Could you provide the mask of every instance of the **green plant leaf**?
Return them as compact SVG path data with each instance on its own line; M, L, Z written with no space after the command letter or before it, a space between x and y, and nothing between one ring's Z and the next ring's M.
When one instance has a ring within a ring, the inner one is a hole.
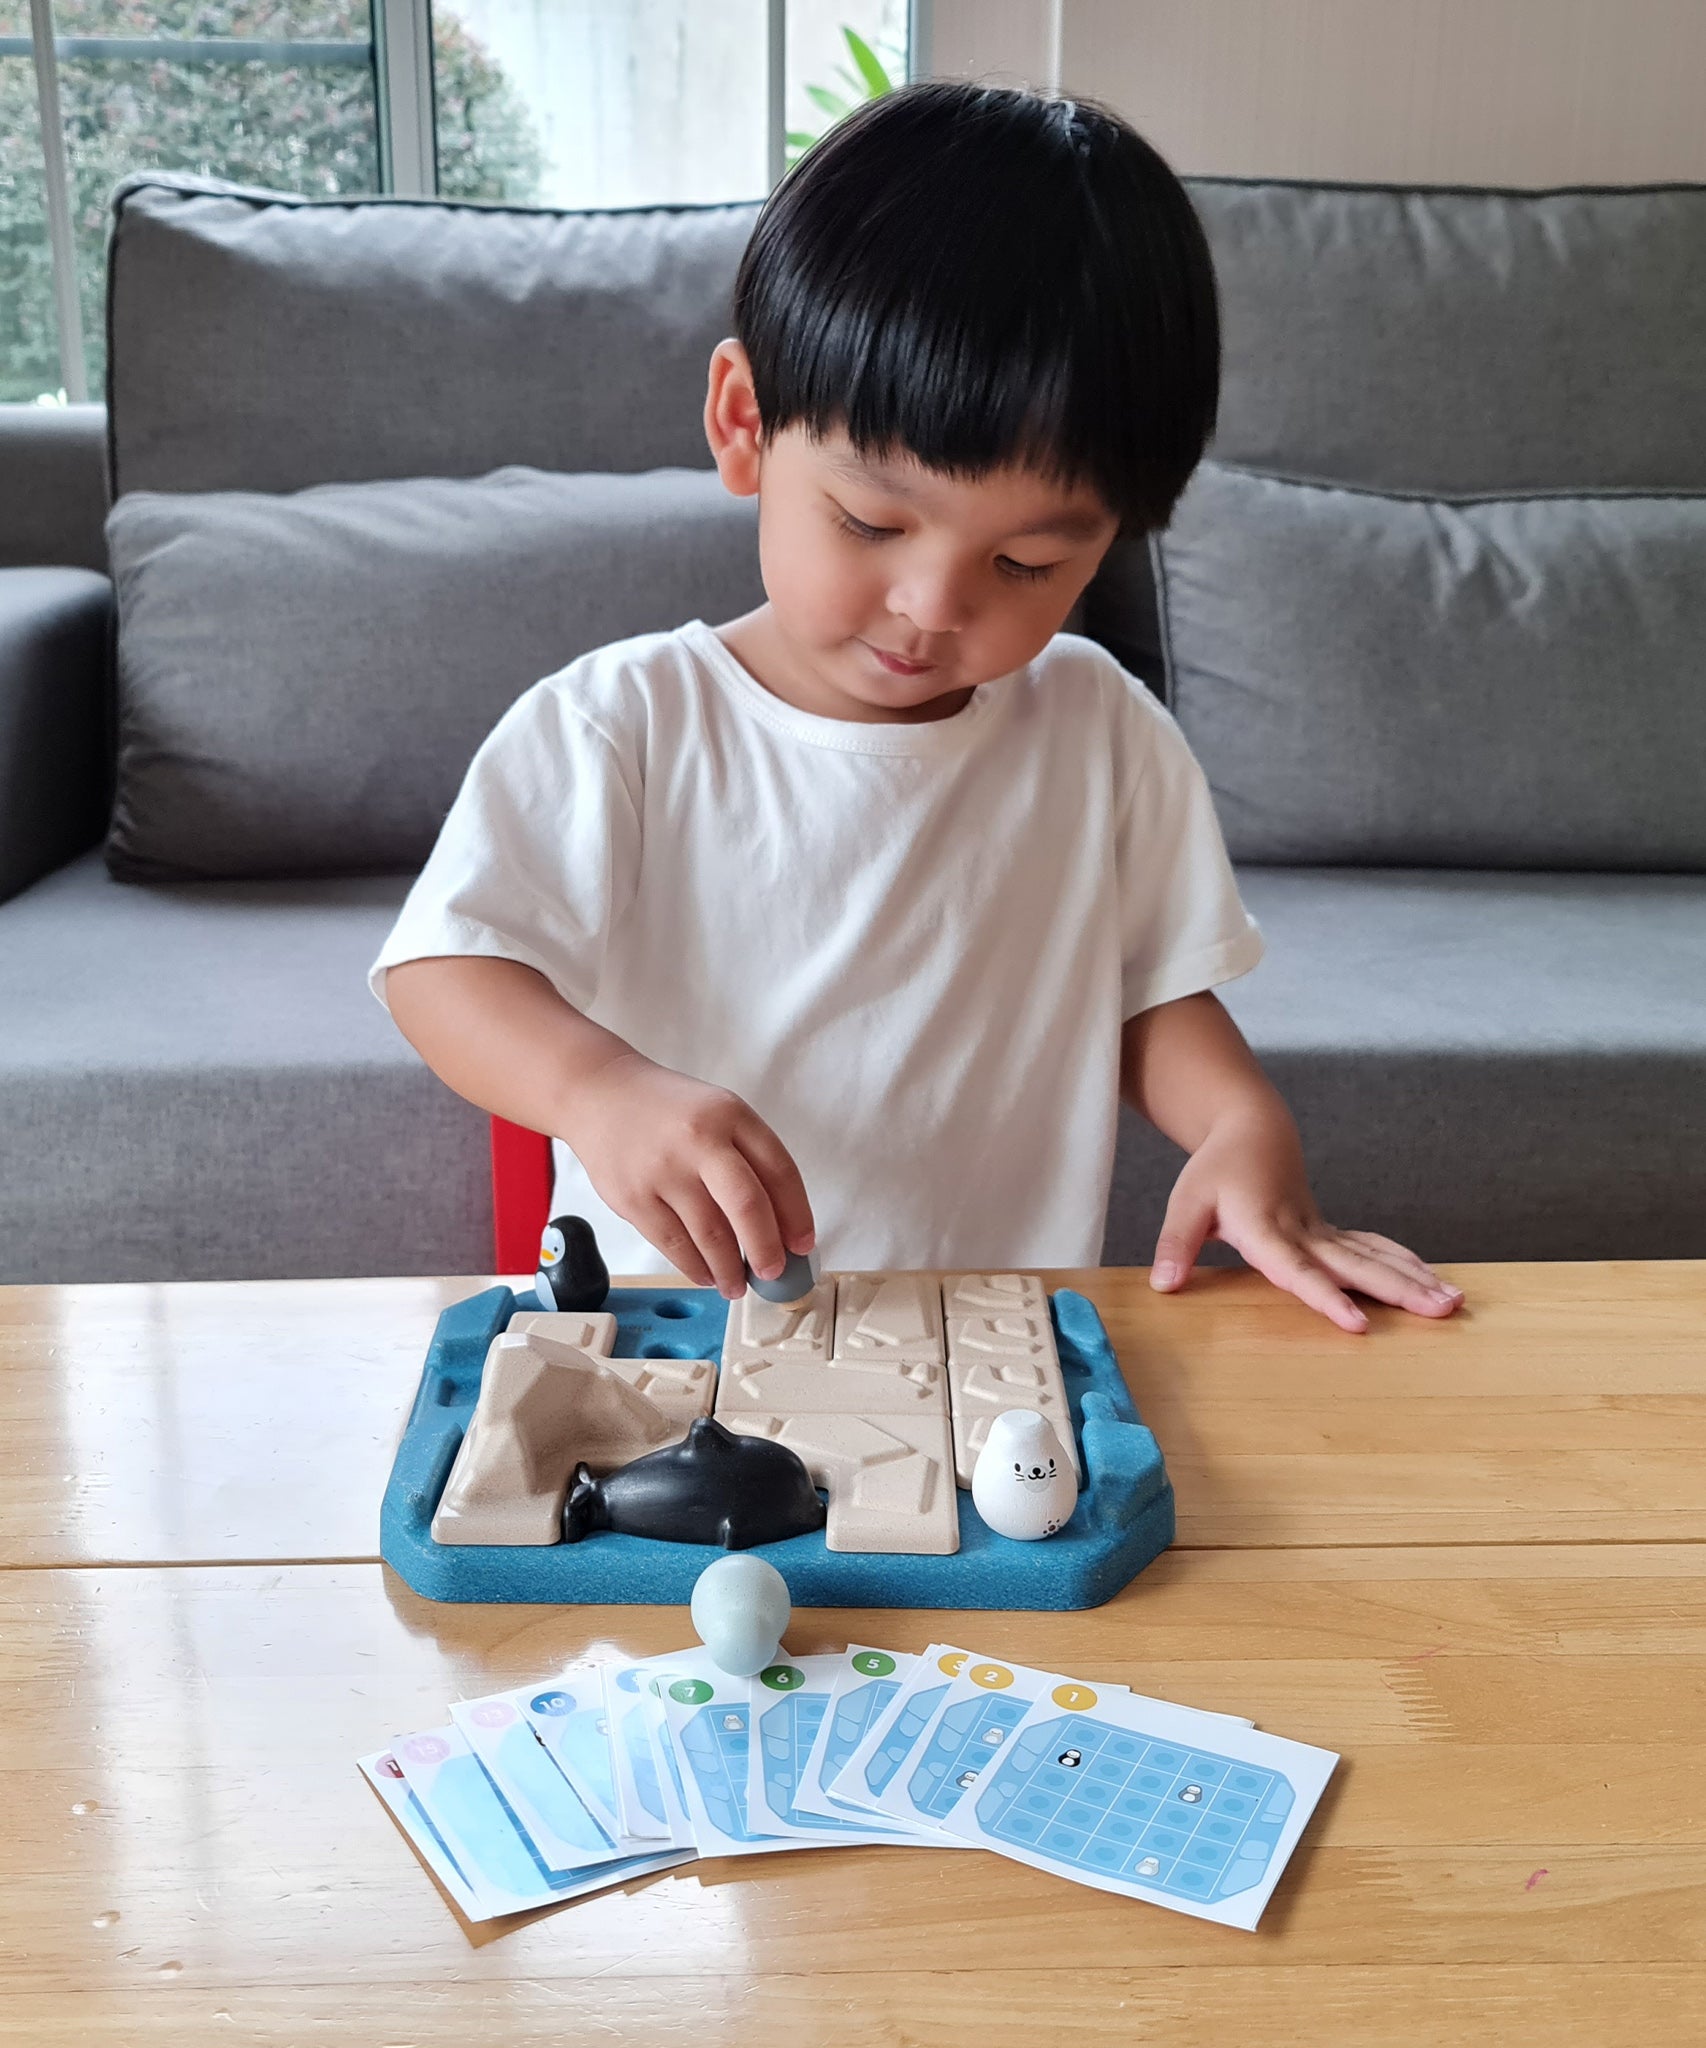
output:
M813 103L836 120L843 118L852 110L850 103L821 86L809 85L804 89Z
M885 95L893 89L891 80L869 45L850 27L844 25L842 31L847 46L866 88L869 97L874 98Z

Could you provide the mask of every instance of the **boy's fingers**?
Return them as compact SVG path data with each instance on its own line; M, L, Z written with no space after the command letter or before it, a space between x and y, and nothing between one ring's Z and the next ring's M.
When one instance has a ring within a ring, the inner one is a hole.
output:
M710 1271L711 1282L726 1299L737 1299L745 1290L746 1281L739 1244L729 1220L702 1183L670 1190L670 1203Z
M1233 1243L1247 1262L1277 1286L1292 1293L1346 1331L1359 1334L1367 1330L1367 1318L1320 1265L1298 1246L1279 1236L1263 1236L1248 1243Z
M1338 1233L1340 1237L1382 1255L1402 1270L1409 1271L1429 1286L1441 1288L1461 1299L1462 1290L1444 1279L1425 1261L1410 1249L1378 1233L1347 1229Z
M764 1279L774 1278L782 1272L785 1258L781 1233L768 1190L744 1155L731 1146L705 1168L704 1186L735 1229L739 1247L753 1271Z
M1389 1304L1412 1312L1437 1317L1452 1313L1462 1296L1445 1288L1438 1280L1424 1281L1409 1266L1402 1267L1392 1259L1345 1242L1343 1233L1336 1239L1328 1239L1316 1247L1316 1256L1337 1279Z
M671 1207L659 1199L654 1198L635 1205L633 1212L620 1211L689 1283L698 1286L713 1285L713 1275L701 1255L691 1233Z
M1214 1205L1206 1199L1190 1195L1182 1196L1176 1188L1166 1211L1158 1238L1150 1275L1151 1284L1156 1290L1169 1291L1181 1285L1188 1276L1201 1250L1214 1219Z
M802 1255L815 1245L815 1224L805 1186L796 1163L771 1128L754 1114L738 1128L735 1143L765 1188L785 1250Z

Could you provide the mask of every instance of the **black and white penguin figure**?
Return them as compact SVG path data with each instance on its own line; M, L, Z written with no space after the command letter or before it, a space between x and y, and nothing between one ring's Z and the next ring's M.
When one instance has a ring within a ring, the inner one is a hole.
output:
M594 1313L603 1308L609 1292L609 1275L590 1224L578 1216L566 1215L551 1219L542 1234L535 1287L542 1309L567 1312Z

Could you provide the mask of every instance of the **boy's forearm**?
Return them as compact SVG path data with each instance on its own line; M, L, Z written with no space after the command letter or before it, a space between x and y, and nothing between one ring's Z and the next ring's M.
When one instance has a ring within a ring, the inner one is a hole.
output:
M436 956L402 963L387 970L385 997L395 1023L429 1067L456 1092L487 1111L528 1128L561 1136L570 1125L574 1098L586 1081L617 1058L635 1055L632 1047L567 1003L543 976L516 961L474 956Z
M1188 1152L1195 1152L1212 1130L1230 1120L1246 1118L1291 1125L1290 1113L1221 1003L1211 992L1202 992L1143 1012L1127 1021L1122 1034L1120 1085L1122 1098Z

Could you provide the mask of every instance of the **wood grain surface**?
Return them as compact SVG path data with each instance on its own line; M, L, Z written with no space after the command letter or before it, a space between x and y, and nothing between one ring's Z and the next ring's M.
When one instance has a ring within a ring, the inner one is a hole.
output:
M800 1652L868 1639L906 1649L973 1626L979 1651L1125 1683L1341 1751L1344 1759L1255 1936L1120 1901L992 1857L864 1848L705 1863L518 1921L468 1928L421 1869L352 1761L468 1694L546 1676L571 1656L660 1651L691 1639L683 1609L434 1606L370 1560L378 1492L436 1308L475 1280L0 1292L0 1427L7 1445L0 1600L0 2042L183 2044L729 2043L1046 2048L1057 2042L1694 2045L1706 2039L1706 1469L1706 1266L1457 1268L1472 1308L1453 1325L1379 1316L1369 1338L1344 1337L1244 1275L1208 1274L1170 1300L1128 1272L1073 1276L1100 1304L1180 1489L1181 1543L1106 1608L1075 1615L799 1612L788 1643ZM305 1433L290 1420L308 1395L321 1404Z

